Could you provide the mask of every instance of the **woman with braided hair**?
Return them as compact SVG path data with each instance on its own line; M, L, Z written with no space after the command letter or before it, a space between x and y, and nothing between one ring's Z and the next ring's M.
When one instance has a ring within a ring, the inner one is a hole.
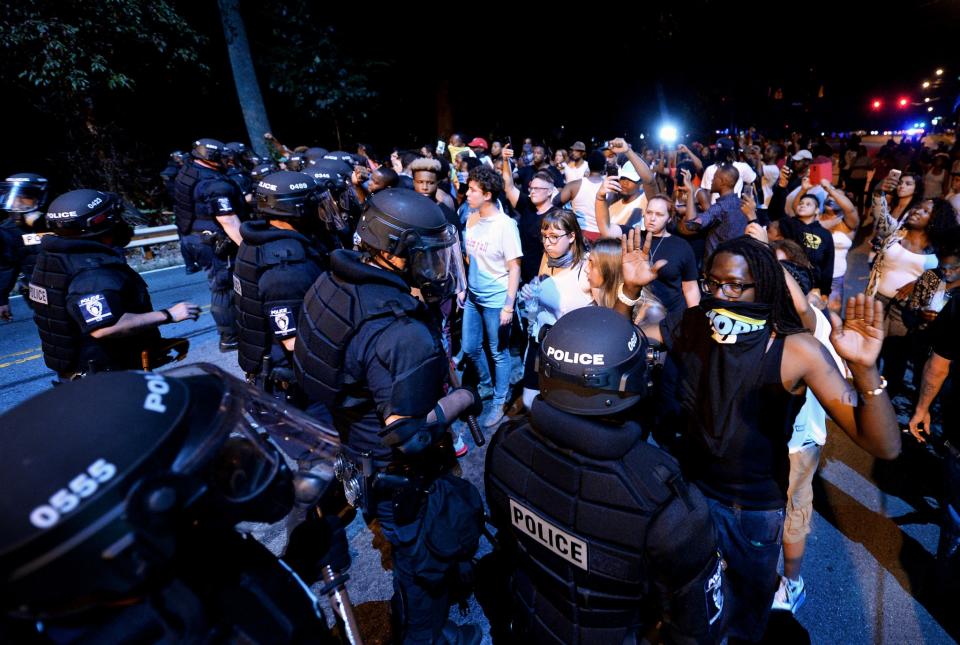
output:
M824 347L804 327L791 299L788 278L768 245L745 236L721 242L705 263L701 304L644 331L649 339L663 343L679 377L674 397L679 405L677 427L681 434L678 455L686 479L695 481L707 498L718 532L731 586L729 636L755 642L763 635L777 583L777 568L784 523L789 467L787 445L792 433L794 419L809 388L832 419L862 448L879 458L892 459L900 453L900 437L896 417L875 364L883 341L883 305L861 294L848 300L845 322L832 315L831 343L852 372L852 382L847 382ZM626 314L644 286L654 280L664 261L650 262L650 237L641 248L634 230L623 239L622 281L617 309Z

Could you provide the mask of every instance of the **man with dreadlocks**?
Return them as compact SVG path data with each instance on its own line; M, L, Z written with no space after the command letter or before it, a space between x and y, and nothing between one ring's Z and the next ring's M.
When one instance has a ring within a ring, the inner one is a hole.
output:
M778 579L776 571L782 536L789 468L788 445L795 417L809 388L832 419L857 445L876 457L893 460L901 451L897 420L876 365L883 339L883 304L861 294L848 300L845 321L833 314L831 342L852 373L852 382L846 382L826 349L805 328L791 301L786 274L767 245L745 236L721 242L705 262L701 304L644 331L649 338L663 343L679 375L675 397L679 404L680 460L686 480L695 482L706 496L718 531L731 585L729 636L755 642L763 636ZM618 308L625 313L664 262L649 263L649 238L641 249L633 230L623 241L623 281Z

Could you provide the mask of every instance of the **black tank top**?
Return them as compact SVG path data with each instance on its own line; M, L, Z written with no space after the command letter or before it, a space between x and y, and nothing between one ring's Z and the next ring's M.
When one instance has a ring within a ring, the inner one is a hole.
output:
M764 355L756 382L744 395L740 405L739 416L741 421L722 456L714 456L698 433L685 433L683 463L686 478L695 482L706 495L724 503L757 510L779 509L785 505L789 471L789 457L787 445L792 433L795 416L805 401L805 396L792 394L783 387L780 370L785 338L777 336Z

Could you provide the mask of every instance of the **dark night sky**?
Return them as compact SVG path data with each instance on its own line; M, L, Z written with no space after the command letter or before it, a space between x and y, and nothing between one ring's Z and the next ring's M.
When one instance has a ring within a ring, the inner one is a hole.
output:
M719 127L757 125L771 134L782 134L784 125L807 130L896 129L921 112L885 110L878 114L867 109L871 97L922 99L919 83L943 66L953 94L940 101L946 116L957 92L960 61L955 45L960 26L960 0L904 1L894 11L877 2L736 3L704 0L687 2L613 4L585 3L562 10L560 3L537 2L536 9L491 3L398 4L388 9L351 2L314 4L324 22L335 26L337 40L347 56L389 62L370 82L381 95L369 118L358 123L343 142L348 149L357 140L371 142L384 152L391 146L419 146L455 129L469 136L532 137L554 144L626 134L634 141L641 131L654 132L663 118L673 120L683 132L702 139ZM170 150L186 148L193 139L208 135L225 141L247 139L233 84L216 2L175 4L193 26L210 37L202 55L213 72L207 80L185 72L165 79L144 79L133 94L118 95L100 103L101 114L122 124L123 146L137 145L148 167L162 167ZM4 172L43 167L53 178L63 157L62 125L40 116L11 92L5 106L18 126L7 131L7 144L22 154L0 161ZM260 79L273 131L288 145L310 144L336 147L333 131L298 114L287 98L267 91L263 72ZM241 0L255 60L267 36L260 13L271 3ZM438 119L438 102L446 105L449 126ZM767 92L780 87L785 100L771 102ZM446 101L437 101L440 87L447 87ZM815 98L821 84L825 98Z

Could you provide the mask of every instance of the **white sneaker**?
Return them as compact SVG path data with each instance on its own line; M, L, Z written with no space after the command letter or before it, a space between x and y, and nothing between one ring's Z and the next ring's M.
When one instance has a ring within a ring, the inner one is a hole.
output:
M468 451L468 447L464 441L461 432L456 432L453 445L455 452L456 457L460 458L466 455Z
M795 582L784 576L780 577L780 584L775 594L772 606L772 610L778 610L789 611L795 614L805 601L806 596L805 587L802 576Z

